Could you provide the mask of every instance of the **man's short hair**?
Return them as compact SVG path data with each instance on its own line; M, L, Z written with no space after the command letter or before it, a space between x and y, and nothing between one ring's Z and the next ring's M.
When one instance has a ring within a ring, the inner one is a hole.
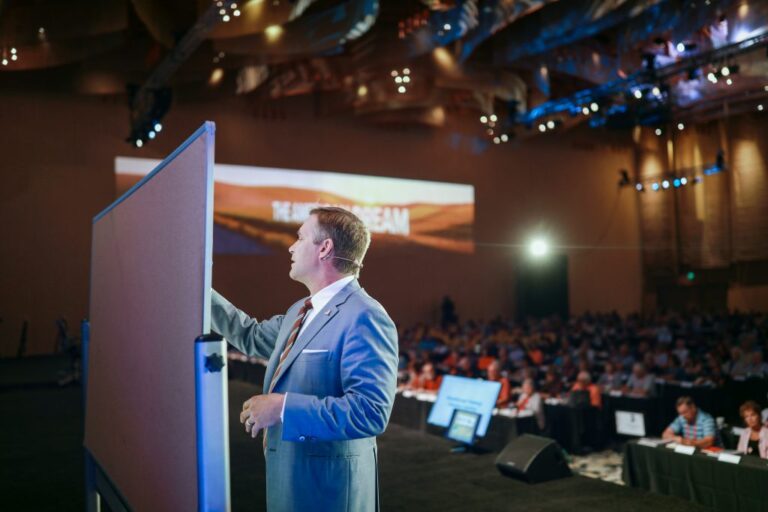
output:
M317 216L318 228L314 242L319 243L326 239L331 239L333 243L333 265L341 274L351 274L358 276L363 264L363 259L369 247L371 238L369 230L361 220L351 212L342 208L329 206L327 207L318 207L311 210L309 214Z
M688 396L682 396L677 399L676 403L676 407L680 407L682 405L690 406L694 406L696 405L692 397Z

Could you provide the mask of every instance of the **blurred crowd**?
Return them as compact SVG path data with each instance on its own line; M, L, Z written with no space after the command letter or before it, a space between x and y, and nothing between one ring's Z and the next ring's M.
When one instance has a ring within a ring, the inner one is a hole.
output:
M474 320L460 321L451 307L444 307L441 323L400 326L400 354L399 377L401 388L426 391L438 391L443 374L498 381L503 383L498 405L505 406L525 398L524 384L543 398L561 398L574 391L583 391L592 405L599 406L601 393L621 393L638 397L653 396L656 380L699 386L720 387L729 379L765 378L768 374L768 365L765 361L766 339L768 335L768 314L741 314L665 313L645 318L639 315L599 314L588 313L563 321L556 317L518 321L499 317L488 321Z

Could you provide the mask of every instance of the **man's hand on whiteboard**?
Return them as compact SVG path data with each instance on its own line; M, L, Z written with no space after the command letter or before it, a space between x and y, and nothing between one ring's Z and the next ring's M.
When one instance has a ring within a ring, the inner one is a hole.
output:
M254 439L256 437L260 429L269 427L280 421L284 398L284 394L274 393L263 395L256 395L244 402L242 411L240 415L240 422L245 425L246 432L251 434Z

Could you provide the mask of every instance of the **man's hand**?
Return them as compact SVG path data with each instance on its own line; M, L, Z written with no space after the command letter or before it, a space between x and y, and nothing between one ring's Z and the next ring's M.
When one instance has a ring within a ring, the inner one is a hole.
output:
M284 400L284 395L277 393L272 393L264 395L256 395L252 397L243 404L243 409L240 415L240 422L245 425L245 430L255 438L260 430L271 426L279 422Z

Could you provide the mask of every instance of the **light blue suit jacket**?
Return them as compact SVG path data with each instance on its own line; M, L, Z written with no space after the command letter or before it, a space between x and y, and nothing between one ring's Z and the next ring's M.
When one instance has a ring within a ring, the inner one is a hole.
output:
M266 457L267 509L271 512L315 510L320 511L379 511L376 437L384 431L388 422L395 396L398 358L397 333L394 324L382 306L365 292L355 279L335 295L304 329L287 356L273 392L287 393L283 421L268 429ZM279 358L304 299L297 302L286 313L261 322L251 318L214 291L212 295L212 328L245 354L268 359L264 383L265 392L270 387Z

